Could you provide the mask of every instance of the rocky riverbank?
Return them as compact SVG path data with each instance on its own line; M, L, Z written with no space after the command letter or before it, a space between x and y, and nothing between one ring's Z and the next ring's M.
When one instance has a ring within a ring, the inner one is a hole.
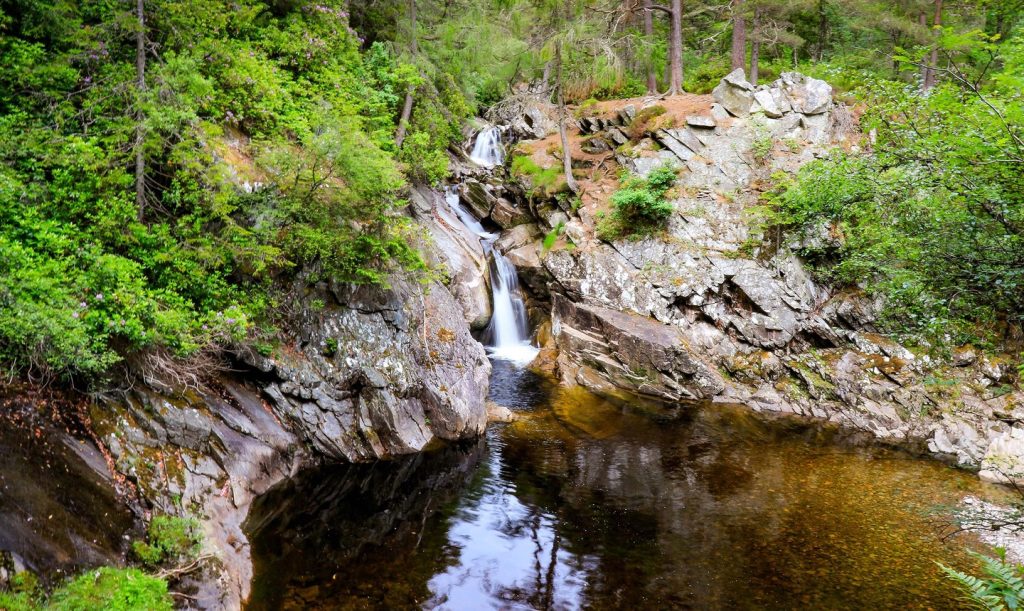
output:
M776 172L791 172L837 147L854 152L871 147L856 127L856 111L834 101L829 84L791 72L770 84L755 88L737 71L724 79L710 96L684 96L604 102L580 108L572 137L574 173L582 189L577 200L552 176L560 165L560 150L550 132L520 142L511 162L513 180L505 186L467 183L465 196L479 213L505 229L497 245L515 263L532 293L536 320L550 319L539 336L545 347L537 366L556 373L565 384L580 384L597 391L638 393L670 401L741 402L756 410L793 413L830 420L867 431L884 441L941 455L996 481L1024 470L1024 398L1005 359L964 346L947 359L934 358L923 349L911 349L879 333L876 323L881 305L852 290L837 290L816 282L796 253L804 241L841 241L837 228L823 226L812 235L763 234L755 213ZM673 213L663 233L640 239L601 240L595 233L622 169L642 176L665 162L680 168Z

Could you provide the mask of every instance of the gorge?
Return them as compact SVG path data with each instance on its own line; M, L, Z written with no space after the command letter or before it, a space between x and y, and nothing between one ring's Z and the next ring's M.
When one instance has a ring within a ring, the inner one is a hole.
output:
M781 2L758 0L681 3L403 1L140 0L128 8L91 0L51 3L15 0L0 11L0 368L0 611L99 609L766 609L1013 608L1024 589L1024 201L1023 8L981 1Z

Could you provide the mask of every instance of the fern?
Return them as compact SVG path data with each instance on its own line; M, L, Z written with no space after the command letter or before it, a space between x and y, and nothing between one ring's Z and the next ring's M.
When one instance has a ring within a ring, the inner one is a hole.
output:
M979 578L956 570L940 563L938 564L948 578L955 582L964 594L963 599L977 609L988 611L1015 611L1020 608L1020 603L1024 596L1024 578L1022 578L1022 567L1011 565L1002 558L994 558L972 552L971 554L981 560L984 577Z

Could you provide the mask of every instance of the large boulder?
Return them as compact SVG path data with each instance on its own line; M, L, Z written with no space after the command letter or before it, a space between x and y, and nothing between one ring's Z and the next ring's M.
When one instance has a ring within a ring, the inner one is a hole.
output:
M794 111L807 115L821 114L827 111L832 101L832 87L824 81L812 78L796 72L784 72L773 85L784 93Z
M717 371L689 349L677 327L660 323L647 317L575 302L555 293L553 303L553 333L562 355L559 367L564 376L572 376L572 382L578 383L590 376L597 376L618 388L671 401L708 399L722 392L724 384Z
M780 89L774 88L760 90L754 93L755 100L761 111L769 118L780 118L787 112L791 110L791 106Z
M513 202L505 198L501 197L496 200L490 214L491 219L499 226L504 229L509 229L514 227L532 222L533 218L529 209L524 206L520 206Z
M301 468L328 462L362 462L417 452L438 441L476 437L484 431L490 366L482 346L473 338L449 289L435 282L425 286L416 279L393 276L390 288L320 284L295 293L305 295L291 306L295 319L293 342L267 357L252 352L237 355L251 370L248 375L224 375L212 389L165 392L140 384L122 394L101 398L90 407L89 415L95 439L103 444L116 471L128 475L142 498L159 512L195 511L202 518L206 550L217 557L221 578L202 583L194 604L200 608L238 608L248 595L252 573L247 539L241 525L254 498Z
M487 218L490 214L496 203L498 198L492 193L491 188L478 180L472 178L468 178L463 181L459 188L459 194L461 201L465 203L477 218L482 219Z
M712 92L713 99L735 117L744 117L750 114L750 110L754 100L754 86L747 82L743 69L736 69L721 80Z

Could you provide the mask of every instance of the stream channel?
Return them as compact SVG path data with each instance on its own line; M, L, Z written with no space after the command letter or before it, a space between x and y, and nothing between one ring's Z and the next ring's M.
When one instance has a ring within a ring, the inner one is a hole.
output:
M319 468L286 482L256 500L246 522L256 568L249 610L292 609L825 609L957 608L958 593L935 562L975 570L965 545L979 545L965 537L941 538L949 509L969 494L992 500L1005 500L1005 491L941 463L878 446L861 433L790 418L767 418L739 405L665 406L634 399L604 399L578 388L561 388L524 367L536 351L528 343L525 311L513 267L491 247L495 238L462 206L452 190L447 203L491 255L494 319L485 334L493 364L490 399L517 412L518 421L492 426L483 439L389 462ZM473 150L482 165L500 163L500 137L484 132L491 150Z

